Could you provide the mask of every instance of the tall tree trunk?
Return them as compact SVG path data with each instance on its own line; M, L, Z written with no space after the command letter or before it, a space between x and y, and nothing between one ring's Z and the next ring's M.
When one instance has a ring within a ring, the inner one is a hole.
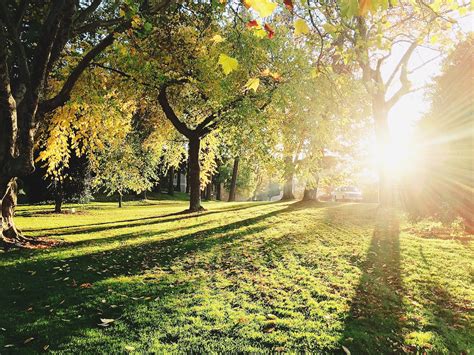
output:
M295 198L293 192L294 167L293 159L290 157L286 157L285 160L285 181L284 185L283 190L282 200L291 200Z
M55 184L55 213L62 213L62 207L64 194L63 193L63 187L62 182L58 181Z
M201 206L200 175L200 164L199 160L200 146L200 136L194 135L189 138L189 177L190 195L190 199L189 212L195 212L203 210L203 207Z
M391 140L388 122L388 110L387 105L382 98L375 98L373 102L373 112L375 123L375 128L377 148L380 152L385 152L390 145ZM393 196L394 192L393 189L394 187L392 178L387 170L387 166L394 163L392 162L383 161L388 158L381 154L380 161L378 161L379 185L379 203L381 207L388 207L392 206L394 201Z
M176 181L175 191L181 192L181 168L178 168L177 173L177 183Z
M285 183L284 183L282 200L291 200L295 198L293 192L293 182L294 176L292 173L287 175Z
M123 196L121 192L118 192L118 207L121 208L122 208Z
M143 200L147 200L147 190L144 190L142 194Z
M317 195L319 179L319 176L316 176L316 178L315 182L311 182L306 184L303 197L303 201L306 201L313 200L317 201Z
M174 167L170 167L168 171L168 189L167 193L170 195L174 195L174 182L173 184L174 176Z
M216 181L215 186L216 195L216 199L217 201L221 201L222 199L222 183L220 181Z
M207 184L206 189L206 200L210 201L212 198L212 178L211 181Z
M228 202L230 202L235 201L236 197L236 185L238 173L239 161L240 159L237 155L234 160L232 176L231 181L231 185L230 185Z
M186 163L186 178L185 176L186 184L185 191L188 195L190 192L190 170L189 157Z

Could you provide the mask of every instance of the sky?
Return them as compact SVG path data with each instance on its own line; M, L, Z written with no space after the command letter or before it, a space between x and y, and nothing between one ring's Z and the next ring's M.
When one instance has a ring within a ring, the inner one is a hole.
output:
M419 90L403 97L392 109L389 114L389 119L393 140L402 141L409 139L416 121L420 119L424 113L428 111L430 104L426 99L426 90ZM432 82L433 78L440 74L443 56L431 62L422 68L414 72L410 77L414 88L422 87ZM417 48L410 62L409 68L414 68L439 54L432 50L424 48ZM472 14L458 20L461 28L464 33L474 32L474 17ZM394 56L396 60L400 58L403 53L404 47L398 48L398 57Z

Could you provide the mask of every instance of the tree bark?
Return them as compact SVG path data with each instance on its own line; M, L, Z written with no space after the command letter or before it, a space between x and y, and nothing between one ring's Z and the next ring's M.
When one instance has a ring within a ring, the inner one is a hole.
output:
M388 107L383 98L379 98L375 97L373 101L373 112L375 123L375 128L377 148L380 152L386 151L389 146L391 141L388 120ZM377 162L379 175L379 205L382 207L391 207L394 201L393 196L393 185L392 178L387 170L388 165L393 163L384 160L388 158L381 154L380 161Z
M199 160L200 146L200 136L194 135L189 138L189 175L190 195L190 199L189 212L195 212L200 211L205 209L201 206L200 175L200 164Z
M233 169L230 187L229 191L229 195L228 202L232 202L235 201L236 197L236 186L238 174L239 162L240 159L237 155L234 160Z
M212 180L207 184L206 189L206 200L210 201L212 198Z
M177 180L175 188L175 191L181 192L181 170L182 169L178 168L177 173Z
M303 201L308 201L312 200L317 201L317 193L318 189L319 177L316 177L316 181L313 183L307 183L305 187L303 198Z
M291 200L295 198L293 192L293 182L294 176L291 172L291 174L288 174L283 188L283 193L282 200Z
M190 170L189 157L186 163L186 186L185 191L188 195L190 192L190 178L189 180L190 174Z
M216 199L217 201L221 201L222 199L222 185L220 181L218 181L215 183Z
M119 192L118 195L118 207L121 208L122 208L123 196L121 192Z
M285 182L283 186L283 196L280 198L283 200L293 200L295 199L295 195L293 195L293 180L295 173L294 174L295 169L294 167L293 158L292 158L288 156L285 159Z
M174 182L173 184L174 176L174 167L170 167L168 171L168 194L170 195L174 195Z
M19 247L24 246L29 243L32 244L38 243L35 239L24 237L21 231L16 226L14 222L14 213L17 202L17 187L16 178L6 179L0 178L0 195L2 198L0 201L1 216L0 225L0 245L2 245L4 249L8 249L12 247Z

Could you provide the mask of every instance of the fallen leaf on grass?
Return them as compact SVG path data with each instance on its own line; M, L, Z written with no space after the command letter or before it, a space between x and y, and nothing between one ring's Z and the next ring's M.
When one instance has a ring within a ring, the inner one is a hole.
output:
M34 337L31 337L27 339L24 341L24 344L26 344L34 340Z
M343 346L342 347L342 348L346 355L351 355L351 353L347 347Z
M5 348L9 348L14 347L14 344L7 344L3 347Z
M130 352L135 350L135 347L131 346L125 346L125 350L129 351Z
M43 348L44 352L45 351L49 349L49 345L45 345Z

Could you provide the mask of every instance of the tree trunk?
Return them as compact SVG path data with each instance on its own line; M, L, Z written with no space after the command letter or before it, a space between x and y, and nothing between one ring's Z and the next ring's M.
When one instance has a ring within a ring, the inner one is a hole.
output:
M291 157L287 156L286 158L285 156L285 182L283 187L283 191L282 200L291 200L295 198L293 192L294 167L293 159Z
M177 173L177 180L175 188L175 191L181 192L181 170L182 169L178 168Z
M312 200L317 201L317 194L318 188L319 178L317 175L315 182L307 183L305 187L303 198L303 201L308 201Z
M284 184L282 200L291 200L295 198L293 192L293 180L294 176L295 175L292 174L288 175Z
M231 183L229 191L229 195L228 202L232 202L235 201L236 197L236 185L238 173L239 162L240 158L238 157L237 156L234 160L232 177L231 179Z
M221 201L222 199L222 185L220 181L218 181L215 183L216 199L217 201Z
M2 198L0 201L1 216L0 225L0 244L6 249L17 246L20 247L25 246L28 244L36 244L37 240L30 238L24 237L21 231L16 226L14 222L14 212L17 202L17 187L16 178L8 179L0 179L0 195Z
M167 193L170 195L174 195L174 185L173 181L174 177L174 167L170 167L168 171L168 189Z
M147 190L144 190L142 196L143 196L143 200L147 200Z
M118 195L118 207L121 208L122 208L123 196L121 192L119 192Z
M188 160L186 163L186 184L185 191L188 195L190 192L190 181L189 176L190 178L190 170L189 157Z
M205 210L201 205L200 176L200 164L199 160L200 146L200 137L194 134L189 140L189 177L190 195L190 199L189 212L195 212Z
M207 184L206 189L206 200L210 201L212 198L212 180Z
M388 165L394 163L385 161L386 157L384 156L383 152L387 151L387 147L390 147L391 140L388 122L388 111L386 104L382 98L374 99L373 104L373 112L375 123L375 128L377 147L378 151L382 153L380 159L377 163L379 176L379 203L381 207L391 207L394 201L393 196L393 183L392 178L387 170Z

